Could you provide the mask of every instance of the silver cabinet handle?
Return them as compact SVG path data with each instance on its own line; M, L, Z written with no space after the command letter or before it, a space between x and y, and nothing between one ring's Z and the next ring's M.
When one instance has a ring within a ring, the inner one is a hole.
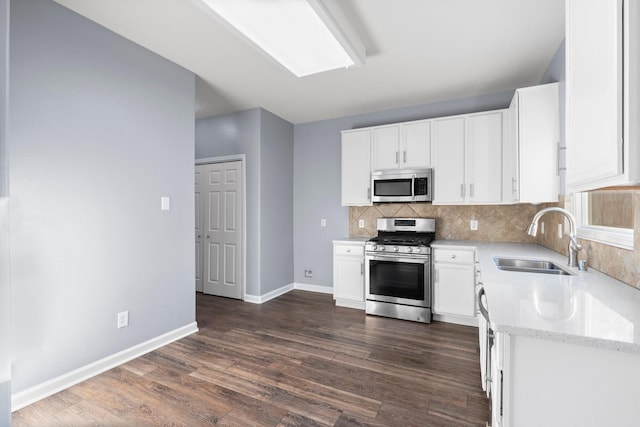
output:
M457 257L457 255L456 254L452 254L451 257L451 259L456 259Z
M464 198L465 194L465 185L463 184L461 184L461 197Z
M349 253L351 252L351 249L347 249L346 252Z
M208 235L206 235L206 238L208 239L211 237Z
M470 197L474 197L474 184L470 184Z
M201 238L201 235L198 235L197 238Z
M364 263L361 263L361 275L364 275Z
M400 163L399 162L399 151L396 151L396 164Z
M370 200L371 200L371 188L368 188L367 191L367 199Z
M407 152L408 151L404 150L403 155L403 160L405 164L407 161Z
M512 192L515 194L517 191L517 180L516 178L512 178Z

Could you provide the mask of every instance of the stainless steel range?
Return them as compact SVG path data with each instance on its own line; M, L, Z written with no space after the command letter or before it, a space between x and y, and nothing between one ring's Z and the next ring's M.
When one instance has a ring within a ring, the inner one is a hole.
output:
M376 315L427 323L431 322L431 251L430 244L435 238L435 218L379 218L377 222L378 236L367 241L365 245L365 267L366 313Z

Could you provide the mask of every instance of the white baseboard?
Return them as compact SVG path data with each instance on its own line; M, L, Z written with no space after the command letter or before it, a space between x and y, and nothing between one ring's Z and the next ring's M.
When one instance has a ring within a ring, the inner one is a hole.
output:
M333 293L333 288L327 286L313 285L297 283L291 283L261 296L245 294L243 301L256 304L261 304L289 292L294 289L302 290L320 293L331 294Z
M433 320L462 325L478 327L479 326L477 317L472 317L451 315L433 314Z
M189 335L198 331L197 322L189 324L144 342L62 375L18 393L13 394L11 400L12 412L31 404L108 370Z
M309 284L297 283L293 283L294 288L296 289L313 292L320 293L329 294L333 294L333 288L330 286L313 285Z

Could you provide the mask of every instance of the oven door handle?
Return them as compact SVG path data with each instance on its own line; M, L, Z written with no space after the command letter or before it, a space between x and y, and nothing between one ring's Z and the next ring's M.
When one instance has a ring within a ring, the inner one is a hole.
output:
M424 264L429 262L430 255L425 255L413 257L408 257L401 255L366 255L366 260L379 261L406 262L409 263Z

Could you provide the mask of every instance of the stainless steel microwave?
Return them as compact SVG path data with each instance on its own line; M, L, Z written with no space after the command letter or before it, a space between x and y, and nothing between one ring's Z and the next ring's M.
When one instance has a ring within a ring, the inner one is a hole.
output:
M372 172L372 202L427 202L432 201L432 169L414 169L408 170L384 170Z

